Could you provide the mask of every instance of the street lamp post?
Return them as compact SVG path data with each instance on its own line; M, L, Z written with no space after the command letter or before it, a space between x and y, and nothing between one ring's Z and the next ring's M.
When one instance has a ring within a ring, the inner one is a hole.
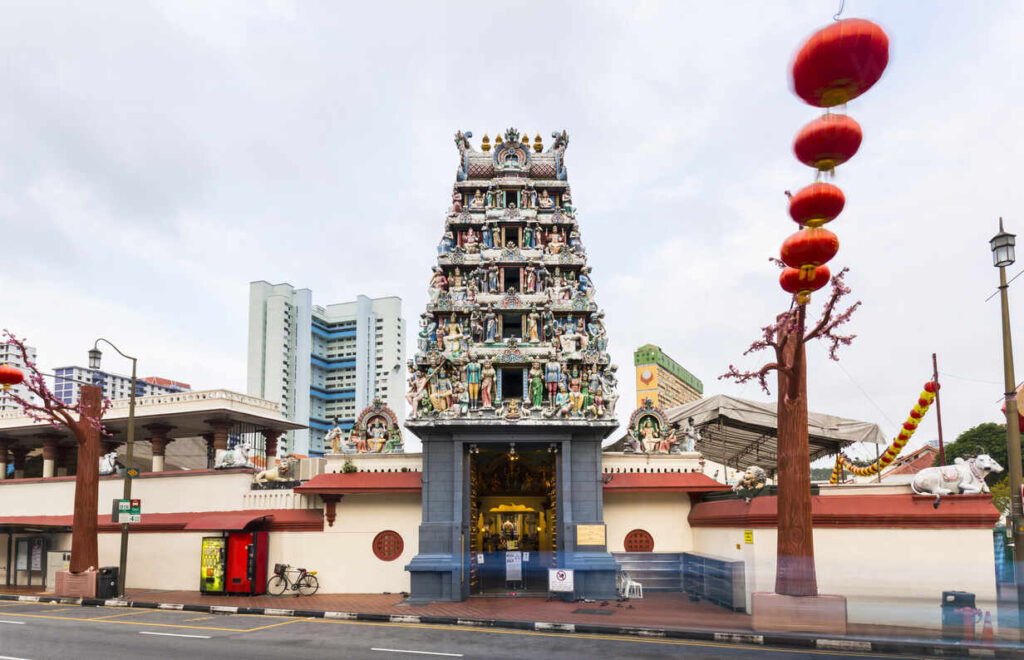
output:
M1004 232L1002 218L1000 218L999 233L990 240L994 266L999 269L1002 324L1002 340L1004 369L1007 448L1007 459L1009 471L1011 506L1010 516L1014 543L1014 577L1017 596L1018 618L1018 632L1024 639L1024 525L1022 503L1022 478L1021 447L1016 397L1016 385L1014 371L1005 268L1013 264L1015 260L1014 248L1015 235Z
M110 341L103 338L98 338L89 352L89 368L99 370L102 353L97 347L101 341L107 344L122 356L132 361L132 367L130 387L129 410L126 445L126 466L123 481L123 499L131 500L132 480L127 471L132 467L133 454L136 388L137 359L122 352ZM121 531L119 569L117 581L117 595L124 597L125 591L129 525L125 522L121 524Z

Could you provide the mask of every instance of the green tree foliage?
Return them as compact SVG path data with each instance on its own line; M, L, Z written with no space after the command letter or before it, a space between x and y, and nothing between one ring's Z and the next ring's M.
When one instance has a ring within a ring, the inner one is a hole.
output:
M1010 494L1008 480L1003 478L1003 480L991 486L992 500L994 506L999 510L1001 514L1009 515L1011 506Z
M1007 462L1006 429L1005 424L998 424L989 422L980 424L965 431L952 443L945 445L945 456L947 464L951 464L957 456L966 459L980 453L986 453L998 462L1005 469L1002 473L990 474L986 480L990 486L1005 481L1008 475ZM938 457L935 465L939 464Z

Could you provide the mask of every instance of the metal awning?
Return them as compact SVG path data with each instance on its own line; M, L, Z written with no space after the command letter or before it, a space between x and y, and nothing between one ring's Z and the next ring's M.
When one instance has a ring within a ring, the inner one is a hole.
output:
M724 395L716 395L666 410L668 423L677 423L683 429L691 417L703 438L695 448L708 460L737 469L744 469L755 464L773 474L777 468L777 412L775 403L752 401ZM834 454L850 444L862 442L885 446L890 443L876 424L819 413L808 412L809 452L811 461ZM608 451L622 451L626 445L626 437L604 449Z

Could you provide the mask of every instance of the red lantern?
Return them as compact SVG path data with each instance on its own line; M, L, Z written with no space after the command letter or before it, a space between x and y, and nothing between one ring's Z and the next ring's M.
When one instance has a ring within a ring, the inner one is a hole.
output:
M9 390L12 385L16 385L22 383L24 380L24 375L22 371L12 366L4 364L0 366L0 385L2 385L2 389L5 391Z
M841 213L845 204L845 196L839 188L831 184L818 182L805 187L790 197L789 206L790 215L800 226L819 227L829 222Z
M792 66L792 81L794 92L808 104L819 107L831 107L844 104L867 91L879 80L888 62L888 37L878 25L863 19L846 19L831 24L815 33L803 44L796 56Z
M822 265L817 267L807 276L803 270L788 267L784 269L780 275L779 281L782 289L797 296L797 304L806 304L810 299L810 293L824 287L830 279L830 272L827 266Z
M803 127L794 140L794 153L800 162L823 171L830 171L855 155L862 141L862 132L858 123L846 115L834 114L826 114Z
M784 242L781 249L781 259L787 266L803 270L806 275L813 276L814 268L828 262L834 257L839 248L839 241L835 234L823 228L805 228L788 237Z

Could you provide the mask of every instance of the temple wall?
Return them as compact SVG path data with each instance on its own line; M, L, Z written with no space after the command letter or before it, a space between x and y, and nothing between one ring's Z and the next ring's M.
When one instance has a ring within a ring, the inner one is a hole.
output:
M132 481L132 497L142 500L142 513L183 512L195 512L243 509L243 495L248 493L252 476L248 471L230 472L210 472L145 473ZM73 514L75 477L45 479L11 480L0 481L0 516L67 515ZM112 500L122 497L124 484L121 479L114 477L101 477L99 484L99 515L109 514Z
M693 550L693 533L686 520L690 510L690 500L688 494L669 492L665 493L604 493L604 520L606 524L607 547L609 552L625 552L623 543L627 533L637 528L647 530L654 538L654 552L680 552Z
M819 593L846 595L849 622L937 628L941 626L940 605L942 591L957 590L975 593L979 609L996 612L996 599L992 531L984 528L959 528L909 529L892 526L887 528L815 528L814 539ZM692 530L695 551L744 561L749 611L749 594L754 591L774 592L777 535L775 528L753 527L753 544L744 543L744 528L697 528Z

